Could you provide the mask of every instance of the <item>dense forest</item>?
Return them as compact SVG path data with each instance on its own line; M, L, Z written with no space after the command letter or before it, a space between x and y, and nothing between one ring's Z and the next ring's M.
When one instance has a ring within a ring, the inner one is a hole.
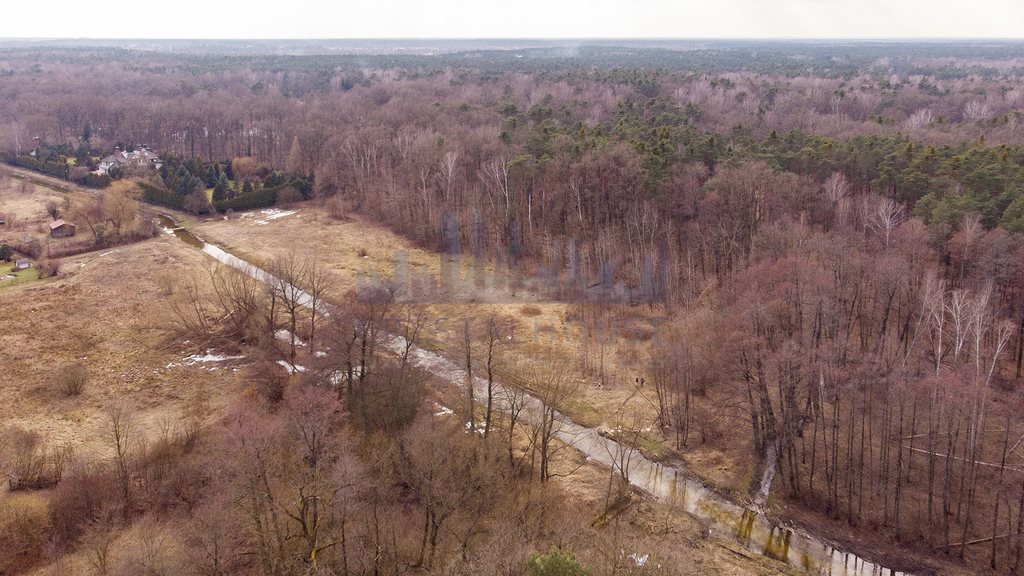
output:
M438 54L268 55L214 51L188 54L103 47L0 47L0 146L7 162L100 188L109 185L84 168L115 146L150 146L165 162L156 173L114 175L139 178L144 200L201 215L310 200L369 217L425 247L500 264L523 277L550 270L577 280L558 287L557 297L575 304L577 321L594 331L629 318L600 286L622 285L628 309L641 307L665 320L638 344L644 378L656 391L657 428L680 455L715 443L729 426L742 430L742 442L728 449L778 471L770 496L824 521L884 534L906 548L984 572L1019 574L1024 543L1024 416L1024 45L734 43L707 46L607 46L461 50ZM295 521L302 536L286 542L273 530L276 488L337 486L329 529L367 548L323 551L347 574L445 566L449 573L519 573L523 566L495 569L501 552L472 547L475 514L498 526L486 538L500 541L499 529L557 533L561 503L531 500L513 454L413 420L398 389L419 390L421 378L400 359L388 358L374 375L384 383L370 408L350 395L341 406L367 440L356 448L316 436L342 424L334 396L312 389L287 394L257 429L241 405L222 425L222 438L184 460L197 469L220 448L239 455L209 485L245 501L236 512L260 526L247 540L227 535L217 499L199 502L199 487L152 479L150 501L163 502L176 490L191 501L203 551L225 544L257 551L202 573L301 574L324 548L306 507ZM422 544L402 543L394 533L401 512L387 501L400 493L425 508ZM459 516L461 551L433 559L446 514ZM385 319L379 300L361 302L362 327ZM482 463L434 478L432 460ZM412 330L414 312L388 310L390 326ZM86 529L62 516L59 536L70 543ZM85 480L58 493L65 502L85 502ZM529 518L529 525L508 524L498 509ZM516 532L515 546L535 537Z

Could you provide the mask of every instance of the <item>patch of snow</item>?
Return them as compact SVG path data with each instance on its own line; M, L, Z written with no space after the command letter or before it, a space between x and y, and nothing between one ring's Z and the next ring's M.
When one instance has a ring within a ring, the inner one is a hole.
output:
M277 363L286 369L290 374L301 373L306 371L306 367L299 365L292 365L284 360L278 360Z
M283 341L289 343L291 342L292 334L289 330L285 329L280 329L275 332L275 338ZM306 346L306 343L296 336L295 343L297 347L302 347Z
M435 404L439 410L433 414L436 416L442 416L451 415L455 412L449 408L436 403Z
M327 357L328 354L326 352L317 350L319 351L314 352L314 356L318 358L322 358Z
M296 214L298 212L294 210L283 210L275 208L259 211L259 213L263 216L254 222L258 225L265 225L275 220Z
M234 356L213 354L211 350L207 350L205 354L195 354L184 358L179 362L172 362L166 365L166 370L180 366L192 366L198 363L222 362L226 361L243 359L245 357L241 355Z
M245 357L241 355L234 356L211 354L207 350L207 353L203 355L193 355L185 358L184 361L189 363L204 362L221 362L231 360L243 359Z
M114 253L118 251L115 250L113 250L100 254L100 257L103 257Z
M633 561L633 562L636 567L644 567L648 561L650 556L649 554L645 554L641 555L637 553L633 553L628 556L628 558Z
M335 387L348 380L348 374L343 370L335 370L329 374L328 379L329 383ZM362 367L356 365L353 369L353 375L357 377Z

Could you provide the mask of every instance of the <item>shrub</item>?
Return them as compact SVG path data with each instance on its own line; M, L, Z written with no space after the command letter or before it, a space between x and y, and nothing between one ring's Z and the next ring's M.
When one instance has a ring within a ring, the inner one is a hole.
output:
M275 363L268 360L262 360L255 363L251 369L251 380L255 385L257 391L264 400L271 404L277 404L283 400L288 380L287 376L280 366Z
M142 190L142 200L146 203L165 206L180 210L184 209L184 199L173 191L155 186L151 183L140 181L138 185Z
M655 327L648 323L634 320L625 322L620 329L620 335L625 339L645 342L650 341L653 337L656 331Z
M10 472L9 486L13 490L33 490L51 487L60 481L73 454L69 447L49 448L39 434L17 428L0 431L0 445L6 445L8 448L1 466Z
M27 568L43 561L47 534L49 527L45 502L38 495L26 495L16 498L6 498L0 505L0 574L11 574L27 572Z
M112 182L112 178L106 174L95 174L90 172L77 181L84 186L101 189L109 186Z
M14 161L15 165L62 179L67 179L69 175L69 167L65 164L48 161L44 162L28 156L18 156Z
M214 202L214 207L217 212L223 213L230 210L241 211L272 206L278 202L279 195L283 195L282 202L291 202L309 198L311 187L310 183L300 178L295 178L284 184L274 187L266 186L258 190L236 196L232 198Z
M276 201L276 205L286 207L302 201L304 199L301 193L295 188L291 186L284 186L277 194Z
M14 247L15 251L33 258L38 258L42 251L43 244L36 238L30 238L24 241L16 243Z
M339 196L333 196L324 203L329 216L336 220L347 220L347 209L344 200Z
M118 497L118 481L115 473L109 468L95 467L97 468L79 470L59 484L50 501L49 518L52 527L51 540L58 549L67 549L84 534L88 525L100 516L102 512L116 508Z
M524 316L529 317L535 317L541 315L542 311L539 307L532 305L525 305L520 309L520 313Z
M58 381L60 389L69 397L78 396L84 389L88 379L88 372L84 365L78 362L65 365L58 374Z
M57 276L59 274L61 267L61 260L54 258L50 259L42 260L36 264L40 277L44 278Z
M272 206L276 203L277 190L265 188L254 192L237 196L233 198L215 202L214 206L217 211L222 213L229 210L240 211Z
M547 554L532 554L528 563L529 571L532 576L586 576L589 572L576 561L572 553L563 551L554 545Z

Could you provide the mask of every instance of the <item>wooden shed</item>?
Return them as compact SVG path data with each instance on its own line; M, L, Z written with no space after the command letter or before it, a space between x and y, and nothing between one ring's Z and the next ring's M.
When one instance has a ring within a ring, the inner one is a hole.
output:
M26 258L22 258L15 261L15 270L19 270L18 271L27 269L31 267L30 261Z
M50 233L51 237L56 238L70 237L75 235L75 225L62 219L59 219L50 223Z

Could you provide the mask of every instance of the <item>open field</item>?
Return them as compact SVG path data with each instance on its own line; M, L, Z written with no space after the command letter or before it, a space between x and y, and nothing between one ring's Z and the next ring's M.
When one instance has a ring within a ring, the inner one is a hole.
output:
M58 209L62 217L70 218L68 211L70 205L82 205L90 199L94 192L47 176L8 166L0 166L0 213L7 216L7 224L0 227L0 242L16 248L20 247L42 257L52 254L88 251L92 238L89 231L80 221L77 236L64 238L51 238L48 224L53 221L47 209L52 206Z
M210 265L205 256L170 237L65 259L60 278L6 288L0 291L3 329L0 333L0 347L4 352L0 391L0 415L4 425L38 432L47 443L72 445L82 456L106 454L108 420L106 410L123 406L137 415L148 437L155 438L165 424L179 425L184 415L204 404L216 409L237 386L239 375L227 364L183 361L184 357L205 352L169 337L172 315L165 304L167 296L160 274L182 274ZM90 377L81 396L67 398L56 383L62 367L77 362L85 366Z
M0 184L0 213L5 214L8 221L7 225L0 228L0 239L12 244L23 235L41 236L47 233L46 225L49 221L47 205L52 203L60 206L66 197L64 193L11 176L1 171L5 181Z

